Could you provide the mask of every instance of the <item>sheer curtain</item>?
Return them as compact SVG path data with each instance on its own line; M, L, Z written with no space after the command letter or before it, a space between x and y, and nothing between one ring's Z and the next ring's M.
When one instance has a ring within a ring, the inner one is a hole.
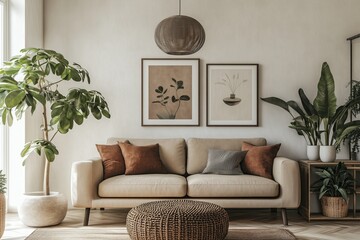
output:
M25 122L23 118L21 121L14 121L13 127L9 128L0 124L0 169L3 169L6 174L8 180L7 191L7 210L12 212L17 210L17 206L24 191L25 181L25 169L21 166L22 160L19 153L25 142ZM18 50L24 46L17 46L22 43L19 39L23 39L22 34L22 22L18 20L25 15L24 6L25 8L25 1L21 0L0 0L0 66L2 66L4 61L8 60L11 55L18 54ZM14 43L11 39L15 40Z

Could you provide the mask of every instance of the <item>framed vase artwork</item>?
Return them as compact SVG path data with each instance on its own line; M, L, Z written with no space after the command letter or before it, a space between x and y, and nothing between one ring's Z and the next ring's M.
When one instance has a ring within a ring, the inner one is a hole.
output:
M142 126L199 126L199 97L200 93L199 84L199 77L200 59L178 59L142 58Z
M207 64L206 68L207 76L206 89L207 87L207 126L258 126L258 64Z

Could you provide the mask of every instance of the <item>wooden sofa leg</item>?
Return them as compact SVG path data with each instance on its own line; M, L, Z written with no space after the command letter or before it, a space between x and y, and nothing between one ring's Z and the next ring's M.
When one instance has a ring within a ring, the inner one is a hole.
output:
M85 208L85 212L83 226L88 226L90 214L90 208Z
M100 208L100 211L104 211L106 209L104 208Z
M284 226L288 226L288 220L287 215L286 208L283 208L281 209L282 213L282 217L283 223Z

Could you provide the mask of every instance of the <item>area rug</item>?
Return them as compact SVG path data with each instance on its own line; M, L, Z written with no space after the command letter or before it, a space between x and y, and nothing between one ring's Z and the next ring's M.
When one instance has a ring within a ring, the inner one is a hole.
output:
M93 239L100 240L114 239L121 240L131 240L125 228L101 228L91 229L84 227L80 228L44 228L36 229L31 235L26 238L26 240L68 240L72 239L79 240L89 240ZM294 235L289 231L284 229L230 229L226 238L226 240L292 240L296 239Z

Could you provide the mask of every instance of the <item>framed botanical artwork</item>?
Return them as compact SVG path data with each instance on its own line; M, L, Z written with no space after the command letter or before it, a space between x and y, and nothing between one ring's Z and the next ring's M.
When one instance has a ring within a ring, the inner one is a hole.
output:
M207 126L258 126L258 64L207 64Z
M142 61L142 126L199 126L199 97L200 93L199 88L199 69L200 59L156 59L144 58Z

